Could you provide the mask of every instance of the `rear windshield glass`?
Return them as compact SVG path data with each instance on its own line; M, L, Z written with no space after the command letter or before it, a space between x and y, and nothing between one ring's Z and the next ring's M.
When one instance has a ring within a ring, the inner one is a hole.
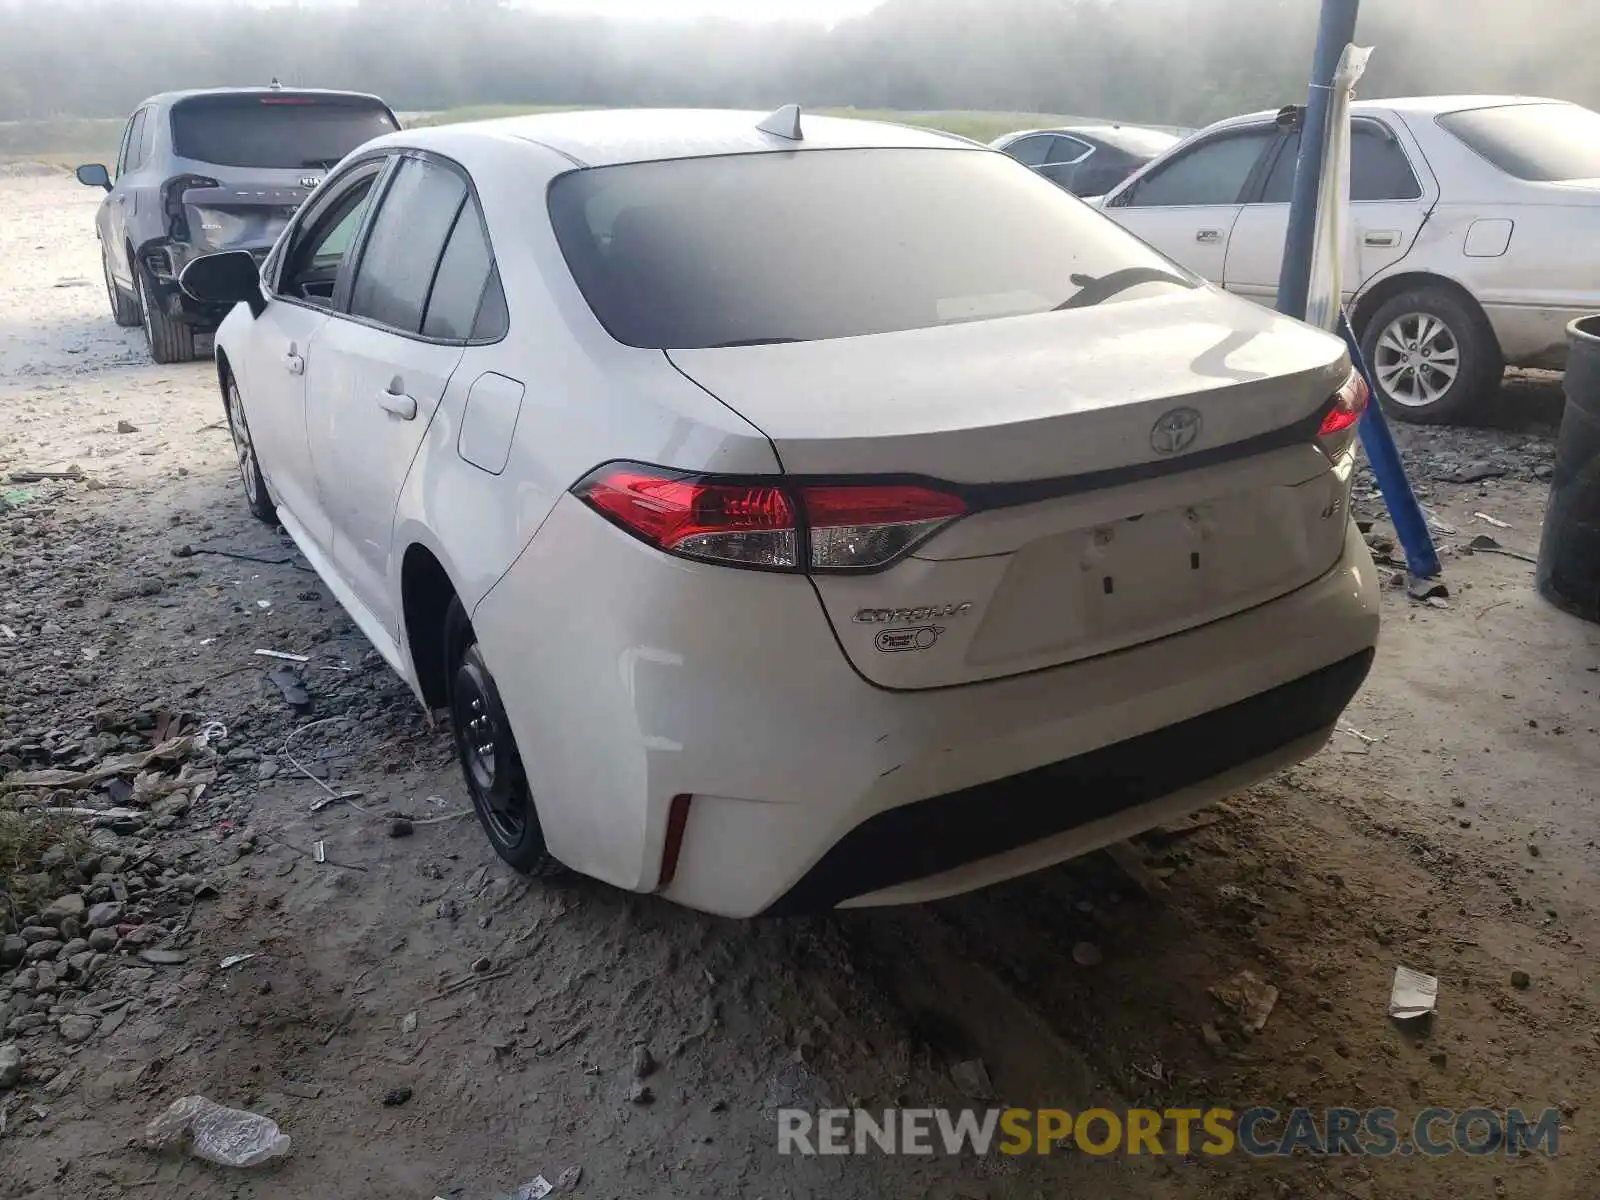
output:
M559 177L548 192L552 223L573 275L598 318L617 340L635 346L665 349L824 339L905 330L1139 298L1199 283L1090 208L1003 154L959 149L845 149L671 160L580 170Z
M1157 130L1138 127L1110 127L1084 130L1109 145L1138 157L1152 158L1164 152L1182 140L1173 134Z
M1600 179L1600 115L1577 105L1550 103L1506 106L1460 111L1439 116L1438 123L1503 171L1519 179L1546 182Z
M387 108L378 103L357 98L326 98L290 94L267 96L254 95L201 97L182 101L173 108L171 118L175 152L178 156L221 166L281 169L330 167L368 140L394 131L397 127Z

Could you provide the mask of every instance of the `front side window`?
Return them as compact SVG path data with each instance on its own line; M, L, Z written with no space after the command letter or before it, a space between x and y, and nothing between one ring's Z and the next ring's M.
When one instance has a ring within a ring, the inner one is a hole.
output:
M135 123L144 110L139 110L129 120L125 128L115 165L115 176L120 177L127 169L130 140L132 136Z
M1276 129L1256 129L1220 135L1196 146L1155 169L1136 183L1131 191L1123 196L1122 203L1130 207L1231 205L1239 203L1245 186L1263 152L1278 135Z
M398 127L388 109L379 102L358 97L322 96L286 92L269 94L201 95L178 101L170 112L174 151L178 156L214 165L268 169L327 169L369 140L395 131Z
M974 150L875 148L693 158L575 170L557 178L549 189L549 216L572 276L601 323L621 343L657 349L708 347L868 335L1140 299L1199 282L1053 184L998 154Z
M374 216L371 231L361 255L349 303L349 313L380 323L402 333L416 334L421 331L425 307L445 245L468 194L465 181L455 170L430 159L410 158L402 160Z
M128 138L125 170L136 171L143 165L144 158L143 147L144 132L148 115L148 109L141 109L133 117Z
M1439 116L1438 124L1502 171L1525 181L1556 182L1600 179L1600 114L1574 104L1537 103L1464 110Z
M331 306L357 232L371 203L373 189L382 170L381 161L357 167L343 190L334 190L315 212L310 213L295 234L287 251L279 290L282 294L323 307Z

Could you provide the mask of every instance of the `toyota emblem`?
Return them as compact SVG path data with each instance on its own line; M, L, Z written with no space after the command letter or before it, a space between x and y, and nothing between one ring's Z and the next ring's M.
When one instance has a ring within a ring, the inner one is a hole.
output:
M1151 446L1158 454L1171 455L1180 453L1191 447L1198 437L1202 424L1202 415L1198 410L1186 407L1172 410L1164 414L1155 422L1150 435Z

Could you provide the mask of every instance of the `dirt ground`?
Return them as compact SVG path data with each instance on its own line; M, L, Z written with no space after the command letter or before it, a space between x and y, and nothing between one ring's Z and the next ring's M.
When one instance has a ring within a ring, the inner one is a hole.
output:
M1558 614L1536 597L1526 561L1458 550L1479 533L1536 552L1559 384L1526 378L1507 386L1493 429L1398 431L1445 550L1451 597L1437 608L1388 590L1380 661L1341 733L1319 757L1134 848L1135 873L1101 855L965 898L919 908L745 924L705 917L579 879L523 882L497 863L472 818L447 745L278 533L245 513L210 364L158 368L108 314L91 220L98 195L60 178L0 180L0 774L73 763L212 723L215 779L192 804L160 801L135 822L92 830L73 852L88 896L127 892L126 914L80 983L0 969L0 995L22 1077L0 1096L0 1197L349 1198L487 1200L542 1176L590 1197L1098 1197L1586 1200L1600 1194L1599 942L1600 630ZM963 1105L953 1066L977 1059L1008 1107L1394 1107L1407 1121L1426 1107L1562 1109L1560 1156L1251 1160L1242 1156L795 1158L776 1153L776 1107ZM190 1093L273 1117L293 1140L289 1156L264 1168L231 1171L141 1146L146 1121ZM1439 977L1438 1017L1420 1034L1386 1019L1391 975L1400 963ZM1263 1028L1254 1033L1210 993L1245 968L1280 992ZM309 711L291 710L256 648L302 653ZM52 876L40 862L5 862L0 872L60 892L71 857ZM76 466L82 480L5 483L13 472ZM359 800L311 810L326 793L290 756ZM637 1045L658 1063L635 1099ZM396 813L416 822L411 836L391 836Z

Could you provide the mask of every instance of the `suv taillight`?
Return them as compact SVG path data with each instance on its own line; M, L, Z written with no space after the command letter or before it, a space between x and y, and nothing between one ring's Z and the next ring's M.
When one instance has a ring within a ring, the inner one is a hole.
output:
M216 179L195 175L183 175L169 180L162 188L163 211L166 216L169 235L176 240L186 242L191 239L182 202L185 192L194 189L216 188L221 185Z
M793 572L861 572L885 568L968 511L961 497L918 484L878 483L813 485L777 479L744 480L679 472L628 463L602 466L573 488L575 495L619 527L659 549L683 557L740 567Z
M1334 459L1350 448L1356 438L1356 428L1370 400L1370 391L1360 372L1353 368L1346 382L1336 395L1333 406L1326 415L1318 432L1318 441L1330 459Z

